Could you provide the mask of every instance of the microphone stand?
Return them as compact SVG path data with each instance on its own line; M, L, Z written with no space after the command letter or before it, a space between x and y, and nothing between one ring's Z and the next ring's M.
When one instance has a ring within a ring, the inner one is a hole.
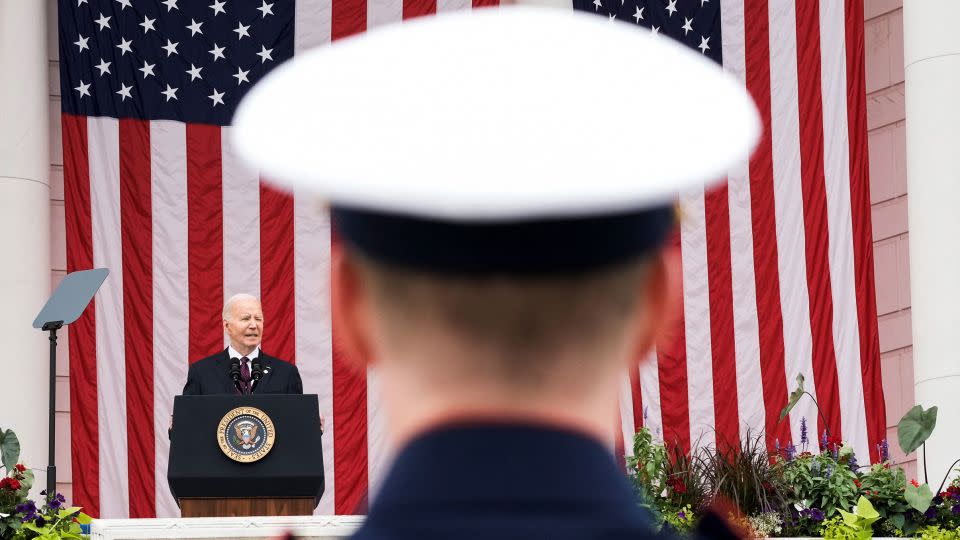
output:
M230 371L230 375L239 394L243 395L244 393L242 388L240 384L240 363L238 358L231 359Z
M250 393L252 394L256 386L262 377L263 373L262 365L259 360L259 357L251 362L251 378Z

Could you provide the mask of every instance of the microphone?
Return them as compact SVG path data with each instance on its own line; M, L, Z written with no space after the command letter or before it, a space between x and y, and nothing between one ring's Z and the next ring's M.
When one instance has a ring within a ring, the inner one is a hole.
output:
M244 393L242 387L240 383L240 360L237 358L232 358L231 361L229 373L232 380L237 390L242 394Z
M252 393L260 379L262 378L263 374L263 369L259 356L251 361L251 377L250 392Z
M240 379L240 360L237 358L232 358L229 371L231 378L236 384Z

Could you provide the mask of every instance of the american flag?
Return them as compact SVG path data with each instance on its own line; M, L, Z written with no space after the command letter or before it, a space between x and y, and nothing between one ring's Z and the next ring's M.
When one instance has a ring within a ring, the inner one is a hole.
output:
M117 0L59 0L59 25L68 271L104 266L113 270L91 309L69 329L73 490L75 502L97 517L162 517L179 515L165 482L172 397L181 391L189 364L226 346L219 319L224 298L245 291L262 297L265 316L264 350L299 365L306 393L317 393L327 424L324 445L327 490L316 513L360 513L366 492L376 487L388 458L377 374L355 375L334 343L328 300L329 224L308 198L276 191L243 165L229 143L229 122L240 98L263 74L300 51L383 24L434 13L497 4L486 0ZM798 440L802 416L816 432L825 428L811 402L803 402L783 425L775 421L797 374L803 374L824 411L830 430L851 442L863 462L884 435L885 424L878 351L867 172L862 3L852 0L578 0L571 6L685 42L742 78L761 109L766 135L754 159L729 172L727 188L683 195L684 218L677 244L683 270L684 313L672 336L624 380L621 395L622 442L642 425L687 448L765 430L769 447ZM683 107L683 103L634 103L628 89L598 89L597 97L615 107Z

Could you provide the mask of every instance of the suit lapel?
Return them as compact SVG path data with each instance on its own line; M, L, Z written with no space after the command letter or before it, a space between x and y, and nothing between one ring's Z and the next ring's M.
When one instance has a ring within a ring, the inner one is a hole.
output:
M262 366L262 370L263 370L261 378L254 388L252 393L257 393L266 388L274 370L274 365L273 358L265 354L261 348L259 356Z

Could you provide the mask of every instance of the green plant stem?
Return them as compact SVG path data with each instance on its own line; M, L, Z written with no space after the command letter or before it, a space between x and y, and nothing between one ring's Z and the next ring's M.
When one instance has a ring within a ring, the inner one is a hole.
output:
M937 495L942 492L944 486L950 473L959 462L960 464L960 459L957 459L949 468L943 479L935 495Z
M925 440L922 444L923 450L923 459L924 477L925 483L929 485L927 467L926 451L925 444Z
M811 398L817 409L818 414L823 423L825 431L827 432L828 438L832 436L828 423L820 408L818 403L816 399L813 395L806 391L803 393Z

